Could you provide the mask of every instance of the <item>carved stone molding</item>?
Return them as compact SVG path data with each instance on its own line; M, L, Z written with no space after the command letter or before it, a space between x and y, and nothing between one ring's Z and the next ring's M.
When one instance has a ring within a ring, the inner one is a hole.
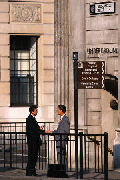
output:
M25 23L41 23L41 5L36 5L30 4L32 5L28 4L30 5L24 4L11 4L11 22L16 22L20 23L18 22Z

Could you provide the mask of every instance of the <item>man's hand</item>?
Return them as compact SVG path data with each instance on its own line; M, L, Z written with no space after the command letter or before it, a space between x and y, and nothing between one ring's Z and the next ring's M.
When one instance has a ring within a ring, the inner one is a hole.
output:
M45 130L45 133L51 133L51 131L49 130Z
M43 130L43 126L40 126L40 130Z

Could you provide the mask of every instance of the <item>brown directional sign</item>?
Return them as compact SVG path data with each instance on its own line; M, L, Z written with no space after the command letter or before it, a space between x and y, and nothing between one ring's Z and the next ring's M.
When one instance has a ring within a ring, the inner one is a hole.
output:
M83 62L79 62L78 67L78 89L103 89L104 87L104 83L105 67L105 62L103 61L87 61Z

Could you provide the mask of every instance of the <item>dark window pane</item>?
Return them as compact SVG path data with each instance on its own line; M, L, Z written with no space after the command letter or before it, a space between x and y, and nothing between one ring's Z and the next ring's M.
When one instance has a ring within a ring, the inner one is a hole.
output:
M27 36L29 37L25 36L11 36L10 41L10 49L13 50L30 50L30 43L31 37Z
M10 68L11 66L10 77L10 91L11 97L10 95L11 106L28 106L32 104L37 104L37 97L36 95L37 91L37 81L36 59L34 59L34 61L30 60L34 58L32 57L36 58L36 44L37 38L28 36L29 37L21 36L11 36L10 43L11 55ZM32 63L31 65L31 61L32 61ZM16 55L17 53L17 57Z
M11 99L12 105L25 105L34 104L34 77L22 77L14 76L12 77L11 78L11 84L10 89L11 87L10 91L11 89Z

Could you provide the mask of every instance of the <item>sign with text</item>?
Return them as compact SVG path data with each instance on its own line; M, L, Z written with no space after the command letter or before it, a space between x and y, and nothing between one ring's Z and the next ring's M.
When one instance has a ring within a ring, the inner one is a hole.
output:
M90 4L90 15L103 14L108 14L115 13L115 2L101 2L103 3L98 3Z
M86 61L84 62L79 62L78 67L78 89L104 89L104 84L105 68L105 62L103 61Z

